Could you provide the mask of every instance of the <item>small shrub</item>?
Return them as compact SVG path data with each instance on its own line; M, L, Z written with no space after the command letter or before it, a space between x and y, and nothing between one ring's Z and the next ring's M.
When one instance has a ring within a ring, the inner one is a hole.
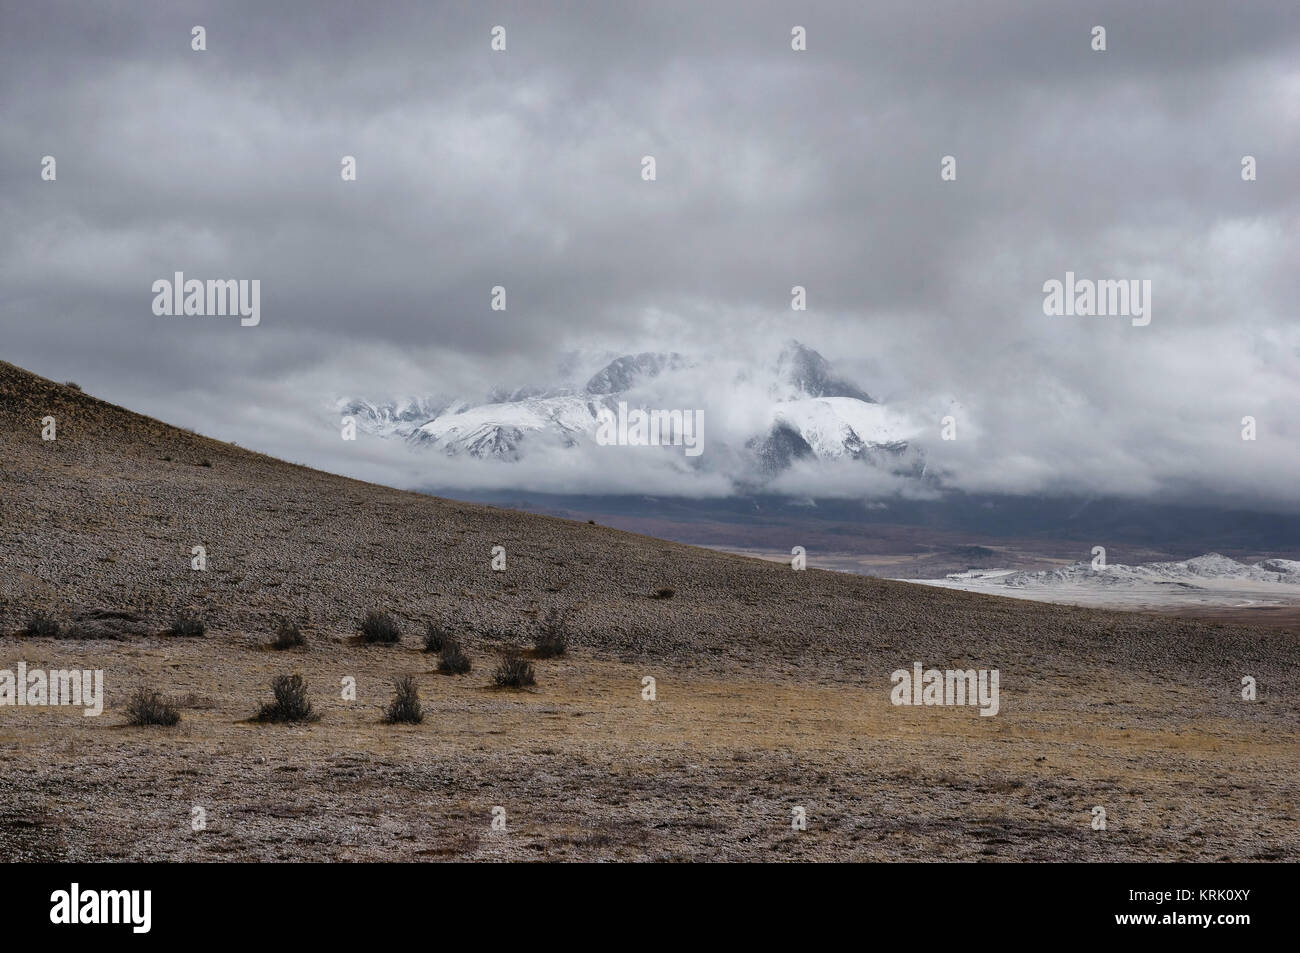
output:
M320 716L313 711L311 702L307 697L307 686L302 676L296 673L291 675L279 675L274 678L271 686L275 700L271 703L264 704L259 711L256 720L266 722L293 722L316 721Z
M661 599L667 599L672 598L675 594L675 589L671 587L660 587L652 594L652 598Z
M362 640L367 643L393 644L399 642L401 637L400 631L396 623L390 615L376 611L370 611L360 624L359 629Z
M535 637L535 645L536 655L540 658L548 658L562 656L567 652L568 642L568 630L564 618L556 608L551 608L540 625Z
M387 724L404 723L417 724L422 722L423 715L415 679L409 675L395 680L395 694L386 711L384 719Z
M41 637L58 638L61 631L60 623L54 617L43 611L36 611L30 615L22 634L31 637Z
M127 702L126 710L129 724L137 726L157 725L170 726L177 724L181 717L176 705L160 693L141 688L136 690Z
M202 618L196 614L188 611L183 611L177 614L166 634L177 637L202 637L206 631L206 625Z
M198 465L205 468L211 468L213 465L210 459L204 458Z
M157 631L151 628L144 616L130 610L91 609L81 612L63 628L58 638L65 640L118 640L133 636L157 635Z
M288 620L280 620L277 627L275 637L271 644L272 649L285 650L305 645L306 640L298 626Z
M423 642L425 652L441 652L447 640L455 640L451 632L430 621L426 626Z
M534 665L515 652L509 651L504 657L494 673L494 681L497 687L517 688L536 685Z
M64 386L77 391L82 391L81 385L74 381L64 381Z
M450 636L445 639L440 652L438 671L444 674L465 674L471 670L471 661L456 638Z

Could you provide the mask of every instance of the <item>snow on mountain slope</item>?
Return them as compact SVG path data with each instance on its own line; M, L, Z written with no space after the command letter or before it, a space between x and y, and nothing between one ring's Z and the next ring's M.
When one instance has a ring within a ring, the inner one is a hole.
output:
M873 404L877 402L869 394L834 374L828 362L820 353L792 339L785 346L776 361L777 382L772 391L773 398L782 401L798 400L804 397L823 398L851 398L862 403Z
M1161 577L1176 580L1209 579L1227 578L1234 579L1256 579L1260 581L1269 581L1270 574L1253 566L1245 564L1216 553L1211 553L1185 561L1175 562L1158 562L1136 566L1131 570L1137 574Z
M1054 603L1116 609L1179 610L1259 609L1300 606L1300 562L1284 559L1270 559L1250 565L1213 553L1185 561L1152 563L1133 566L1117 564L1094 570L1088 561L1040 572L1009 572L993 570L951 574L943 579L912 581L927 585Z
M467 407L437 417L420 426L409 436L413 441L439 447L451 455L468 452L471 456L517 459L526 438L547 438L568 447L595 433L598 402L580 397L549 397Z
M1300 561L1284 559L1268 559L1256 564L1257 568L1278 575L1277 582L1292 582L1300 584Z
M1221 582L1279 582L1300 584L1300 562L1276 559L1253 565L1242 563L1215 552L1184 561L1147 563L1134 566L1113 564L1095 570L1089 562L1082 562L1051 570L1011 573L991 581L999 585L1020 588L1044 586L1075 585L1093 586L1136 585L1153 582L1174 583L1191 586Z
M863 465L886 463L894 471L902 459L910 467L921 455L908 445L921 429L913 422L832 373L829 363L813 349L791 340L771 364L737 369L735 364L700 365L679 354L648 352L614 358L590 376L581 390L539 387L495 388L483 402L462 399L408 398L387 403L345 399L337 402L338 411L354 416L361 431L385 438L396 438L452 456L517 461L535 447L572 448L595 443L601 406L614 410L621 401L631 408L705 410L706 438L716 454L700 464L742 481L769 479L806 456L826 461L858 461ZM719 419L732 425L731 431L718 425Z
M383 436L407 436L412 430L443 413L452 412L463 407L462 403L450 399L433 397L421 398L408 397L386 403L376 404L369 401L343 399L338 402L338 409L341 415L355 417L368 432Z
M647 380L657 377L666 371L678 370L688 365L681 355L675 353L663 354L647 352L639 354L620 357L611 362L590 378L586 385L587 394L606 395L622 393Z
M919 428L879 403L867 403L848 397L826 397L785 401L773 407L773 423L786 425L796 431L819 458L833 459L845 456L858 456L868 446L897 446L915 437Z

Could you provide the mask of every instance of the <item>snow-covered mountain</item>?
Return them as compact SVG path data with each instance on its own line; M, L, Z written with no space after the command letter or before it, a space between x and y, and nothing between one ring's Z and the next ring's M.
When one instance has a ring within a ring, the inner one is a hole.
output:
M920 427L907 416L875 400L866 391L836 375L822 354L791 340L772 363L758 367L702 364L675 353L650 352L621 356L600 367L582 386L498 388L481 400L425 396L378 403L359 399L342 399L336 404L340 414L353 417L363 432L456 456L517 462L540 448L565 449L595 444L601 410L616 413L620 404L643 409L703 409L712 457L699 465L725 468L737 483L761 483L787 470L798 461L858 461L904 475L921 475L925 464L913 441ZM716 406L707 406L710 393Z
M365 400L345 401L340 409L346 414L356 417L368 432L383 436L397 435L406 436L412 427L435 418L446 411L454 412L458 405L455 400L433 397L409 398L377 404Z
M466 453L473 457L511 460L518 459L528 439L557 442L564 446L573 446L593 431L599 402L585 396L553 396L549 397L526 397L515 400L468 406L458 403L406 433L407 440L441 449L450 455Z
M944 579L910 580L922 584L1036 601L1111 609L1150 611L1190 611L1255 610L1300 607L1300 560L1266 559L1250 565L1213 552L1190 560L1133 565L1113 564L1095 570L1089 561L1042 571L1021 571L981 569L949 574Z
M591 377L584 388L587 393L595 395L611 395L623 393L645 380L657 377L666 371L675 371L687 366L688 362L680 355L675 353L664 354L646 352L641 354L620 357L611 362Z
M1242 563L1217 553L1211 553L1188 560L1173 562L1157 562L1132 566L1115 564L1093 570L1091 562L1081 562L1055 569L1033 572L1014 572L989 580L1005 586L1019 588L1068 585L1109 586L1163 582L1194 586L1206 583L1236 581L1300 585L1300 560L1270 559L1254 564Z
M772 395L783 400L797 400L802 397L823 398L846 398L869 404L877 403L872 397L852 384L834 375L828 362L814 350L792 340L783 350L777 360L776 365L778 386L785 388L784 392Z

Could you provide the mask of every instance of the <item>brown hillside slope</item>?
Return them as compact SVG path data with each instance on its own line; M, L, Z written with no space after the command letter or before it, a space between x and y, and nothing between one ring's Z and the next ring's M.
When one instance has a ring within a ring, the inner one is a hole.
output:
M423 496L314 471L175 429L0 362L0 666L72 663L106 669L110 711L99 720L0 707L0 750L11 749L0 771L0 855L82 858L679 857L1251 857L1300 856L1292 780L1300 764L1294 738L1300 649L1293 633L1053 606L782 566L578 523ZM889 706L889 672L912 664L1000 670L1002 714L980 719L974 712ZM569 611L574 648L565 659L539 663L539 689L525 696L486 690L493 651L502 642L529 645L534 617L553 605ZM249 728L241 722L265 696L270 675L293 667L308 674L325 717L306 729ZM120 704L136 684L203 696L176 729L121 729ZM390 676L417 670L437 728L378 728ZM416 643L426 620L453 624L477 661L474 675L439 677ZM370 608L392 612L407 634L399 648L356 645L356 622ZM200 800L228 825L220 842L165 836ZM263 649L279 615L302 619L310 644L297 654ZM80 639L31 639L17 634L36 608L70 623ZM514 840L491 840L484 812L509 800L522 816ZM181 641L160 634L180 609L197 610L209 623L205 638ZM1124 802L1131 821L1100 837L1087 826L1092 804ZM788 805L809 802L820 826L792 836ZM334 698L340 673L355 674L367 692L353 705ZM70 793L89 772L101 787L93 805ZM661 701L639 700L643 675L659 678ZM1241 702L1240 678L1257 678L1262 700ZM210 570L191 571L190 548L205 545ZM506 547L508 571L490 571L494 545ZM41 419L57 419L57 441L41 441Z
M797 573L786 567L574 522L429 497L313 471L167 426L0 362L0 439L4 454L0 519L1 608L9 626L33 606L71 614L90 609L136 609L163 624L180 606L201 609L218 633L264 631L272 614L302 607L316 628L343 634L369 608L383 608L408 621L462 618L482 634L516 631L542 607L570 608L579 644L625 656L669 656L695 664L734 662L798 666L828 677L858 681L918 659L930 664L964 657L1013 671L1019 667L1121 664L1191 678L1250 671L1279 689L1294 690L1300 649L1291 634L1041 605L816 570ZM190 549L199 542L208 549L209 573L190 571ZM493 545L507 548L508 572L492 573L489 559ZM58 440L41 442L41 418L56 417ZM675 589L671 599L649 598L663 585Z

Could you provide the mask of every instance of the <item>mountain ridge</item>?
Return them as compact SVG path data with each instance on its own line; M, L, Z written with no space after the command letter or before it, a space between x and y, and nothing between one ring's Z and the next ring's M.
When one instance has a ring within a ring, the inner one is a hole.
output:
M674 392L672 375L699 369L700 365L675 352L643 352L615 357L590 376L581 390L559 387L493 388L484 404L465 398L409 397L378 403L363 399L339 398L335 405L338 412L356 419L364 432L386 439L400 439L411 445L475 459L518 462L537 445L569 449L594 444L602 411L616 412L620 402L641 409L681 408L689 387ZM711 436L728 475L736 486L758 486L788 471L797 460L857 461L901 475L919 478L925 471L924 453L914 446L918 426L837 374L821 354L795 340L789 340L770 367L742 372L746 382L763 394L768 405L757 417L765 423L737 435Z

